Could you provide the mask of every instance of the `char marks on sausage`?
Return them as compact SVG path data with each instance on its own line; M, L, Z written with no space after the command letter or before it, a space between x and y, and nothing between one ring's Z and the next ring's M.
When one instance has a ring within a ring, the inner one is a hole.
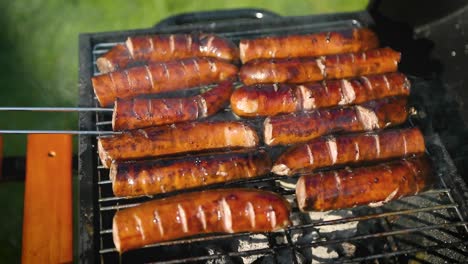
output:
M113 233L114 243L118 251L122 252L159 242L196 235L220 232L226 233L243 232L265 232L278 230L290 225L289 215L290 211L289 203L281 196L272 192L262 191L254 189L221 189L192 193L181 194L167 198L150 201L134 207L121 210L116 213L113 220Z

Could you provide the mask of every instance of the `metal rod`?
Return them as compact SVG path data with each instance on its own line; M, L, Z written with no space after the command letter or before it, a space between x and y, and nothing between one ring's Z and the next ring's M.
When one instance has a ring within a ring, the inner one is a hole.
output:
M105 131L90 131L68 130L0 130L0 134L62 134L83 135L109 135L120 134L123 132Z
M454 203L451 204L439 205L428 207L413 209L389 212L374 214L367 215L355 217L351 217L333 220L323 221L318 222L309 224L305 224L298 226L293 226L288 229L293 230L300 229L316 227L321 226L334 225L346 223L350 222L370 220L373 219L399 215L406 215L413 214L421 212L441 210L446 209L455 208L458 206Z
M458 222L454 222L424 226L399 230L384 232L362 235L352 237L336 239L319 241L315 241L304 243L296 243L295 246L300 249L304 248L313 247L319 245L339 244L339 243L376 238L384 237L388 236L401 235L407 234L415 232L420 232L435 229L445 228L450 227L463 226L468 224L468 222L464 221L460 221Z
M447 243L440 244L424 247L417 247L410 249L404 250L400 250L393 252L384 253L371 255L363 257L352 258L348 259L338 260L334 261L334 263L358 263L370 260L376 259L393 257L415 253L419 252L423 252L439 250L449 248L457 247L463 245L467 245L468 241L462 241L458 242L454 242L449 244Z
M99 112L112 112L114 108L109 108L89 107L0 107L0 111L24 111L45 112L86 112L90 111Z

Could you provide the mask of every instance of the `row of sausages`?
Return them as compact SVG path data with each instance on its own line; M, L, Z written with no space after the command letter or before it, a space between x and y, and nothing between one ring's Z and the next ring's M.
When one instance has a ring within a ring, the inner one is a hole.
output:
M319 83L293 84L261 84L241 87L234 89L232 81L223 81L204 93L189 97L175 98L145 98L139 97L121 100L117 99L114 105L114 110L112 120L113 130L118 131L170 124L179 122L200 120L215 114L224 108L229 101L233 113L241 117L256 117L271 116L302 111L308 111L316 109L364 103L371 100L375 100L393 96L408 96L410 92L410 85L408 79L402 74L397 72L377 75L364 76L348 79L326 81Z
M109 166L114 161L118 162L126 160L145 159L185 153L202 152L227 149L254 148L258 146L260 140L255 129L244 122L238 121L193 121L126 131L116 135L108 136L102 136L98 138L98 152L104 166ZM367 102L360 105L320 109L312 111L294 113L268 117L264 120L262 128L263 134L263 141L267 146L285 145L303 142L338 131L347 132L358 132L369 131L399 125L406 121L408 114L406 97L391 97Z
M300 144L292 146L273 162L268 153L263 150L242 150L225 153L208 154L175 158L169 158L146 161L113 162L110 166L110 177L115 195L123 197L159 194L179 190L256 177L272 172L278 175L291 176L300 173L309 173L318 169L341 165L357 164L365 162L389 160L393 158L406 157L413 155L422 155L425 150L424 139L420 130L416 128L396 129L372 132L340 135L323 137Z
M129 37L125 45L116 46L97 60L97 66L103 74L92 78L93 87L98 100L102 106L111 106L117 98L131 98L139 95L160 93L181 90L217 82L237 79L238 67L234 65L239 53L237 47L230 41L215 35L205 34L187 35L180 34L163 36ZM371 50L378 47L378 40L374 33L367 29L351 29L346 31L282 37L270 37L252 40L240 40L240 55L244 63L239 73L240 80L246 84L283 82L300 83L395 71L401 54L388 48Z
M122 252L141 247L147 245L194 235L214 233L255 232L270 232L289 227L290 223L290 206L288 201L276 193L251 189L219 189L178 195L167 198L150 201L135 207L119 211L115 215L113 221L113 240L118 251ZM299 179L296 186L296 198L300 211L313 210L326 210L343 208L360 205L376 206L404 196L417 194L427 188L430 177L430 165L424 157L399 160L372 166L303 175Z
M197 57L191 58L150 64L131 68L120 71L99 75L92 78L94 91L101 106L111 106L117 98L131 98L139 95L156 94L187 89L193 87L229 80L233 81L237 79L238 67L226 61L213 58ZM334 79L339 79L364 75L387 73L396 71L401 54L389 48L383 48L355 53L349 53L325 56L317 58L295 58L279 60L256 60L243 65L239 72L239 79L246 85L262 83L303 83Z
M240 58L243 63L257 59L265 59L272 58L281 59L295 57L313 57L334 54L363 51L376 48L379 44L376 34L367 28L327 32L313 34L295 35L259 38L253 40L245 39L241 40L238 47L229 40L213 34L176 34L145 36L136 36L128 37L125 43L116 46L97 60L97 66L101 73L106 73L124 69L131 65L139 62L146 63L160 62L197 57L210 57L228 61L236 61Z

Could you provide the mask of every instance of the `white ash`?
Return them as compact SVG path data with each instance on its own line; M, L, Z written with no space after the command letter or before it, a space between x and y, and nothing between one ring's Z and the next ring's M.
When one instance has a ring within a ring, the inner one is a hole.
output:
M268 242L268 238L264 235L260 234L253 234L255 235L251 235L248 239L240 239L239 242L238 248L238 252L261 249L269 248ZM247 256L241 257L244 264L249 264L254 262L263 256L261 255L253 255L251 256Z
M337 252L326 247L322 246L318 246L316 247L312 247L312 252L313 256L312 259L312 263L323 263L323 260L329 260L338 258L339 256Z
M356 234L357 230L358 221L352 221L346 223L325 225L323 226L317 226L313 228L305 230L307 233L303 234L297 233L292 235L293 237L293 241L297 241L298 244L305 244L325 238L327 240L339 238L346 238L354 236ZM312 259L312 263L320 263L324 261L329 261L342 255L349 256L353 256L356 250L355 246L347 242L339 244L335 244L316 246L310 248L306 248L300 251L307 259ZM308 214L310 221L320 223L326 221L336 220L353 216L352 212L348 210L343 211L313 212Z
M283 188L287 190L295 190L296 186L295 180L286 181L289 179L285 179L287 180L278 180L277 183Z
M205 263L210 264L230 264L234 262L225 256L221 256L216 259L212 260L209 260ZM223 251L215 248L208 248L207 250L209 255L214 255L221 254L225 253Z
M313 212L309 213L310 219L314 221L320 220L321 222L341 219L347 217L353 217L352 212L348 210L348 211L335 212L331 211L325 212ZM327 233L339 231L350 231L352 236L356 231L357 226L359 221L352 221L340 224L334 224L319 226L317 228L320 233Z
M348 242L345 242L341 244L342 248L343 248L343 252L346 257L350 257L354 256L354 255L356 251L356 246Z

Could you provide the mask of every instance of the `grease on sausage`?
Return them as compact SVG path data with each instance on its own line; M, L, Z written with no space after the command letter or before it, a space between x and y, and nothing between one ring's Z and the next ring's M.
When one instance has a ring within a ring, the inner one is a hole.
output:
M359 104L367 101L374 100L397 95L408 96L410 92L410 83L403 73L390 73L388 74L364 76L351 79L334 80L326 81L319 83L309 83L301 85L287 84L260 84L249 86L244 86L234 91L230 97L232 111L237 115L242 117L265 116L271 116L283 113L287 113L343 105Z
M243 63L254 59L265 58L275 58L308 57L314 57L324 55L363 51L376 48L380 45L375 33L366 28L360 28L358 29L349 29L340 31L328 32L324 32L312 34L277 36L259 38L250 40L246 39L242 39L239 44L240 50L240 58Z
M296 195L299 208L302 211L322 211L333 210L352 207L362 205L379 206L392 200L411 195L417 194L429 186L431 171L429 161L424 157L404 159L378 165L358 168L324 172L301 176L296 184Z
M225 80L235 80L238 70L236 66L225 61L213 58L192 58L159 63L132 68L118 72L114 72L93 77L92 80L94 91L101 106L107 106L112 105L117 98L129 98L144 94L154 94L179 90L197 86L219 82Z
M384 99L372 101L359 105L329 109L320 109L312 111L302 112L275 116L266 118L263 125L264 138L265 144L272 146L275 145L282 145L305 142L318 137L340 131L353 132L368 131L380 129L401 124L406 121L408 114L406 107L407 101L407 97L390 97Z
M124 45L117 45L104 55L97 59L97 66L101 73L106 73L126 68L128 65L136 62L147 63L151 63L196 57L213 57L230 61L234 61L238 59L238 49L232 41L213 34L171 34L169 35L157 35L128 37Z
M114 109L112 121L113 131L127 130L174 123L186 121L191 121L204 118L212 115L221 110L229 99L233 88L233 83L230 81L224 81L217 86L202 94L185 98L165 98L161 99L147 98L118 99L114 105Z
M398 129L356 134L331 136L315 139L304 144L300 144L292 147L282 154L276 161L271 171L279 175L292 175L298 173L306 173L314 171L316 169L341 164L359 163L365 161L371 161L384 160L392 158L404 157L410 155L424 153L425 149L424 137L418 128L412 128L408 129Z
M118 251L122 252L155 243L201 234L247 232L266 232L280 230L290 225L289 215L290 211L290 205L283 197L275 193L253 189L221 189L179 195L144 203L135 207L117 211L113 219L113 241Z
M249 85L260 83L301 83L314 82L329 79L339 79L364 75L378 74L392 72L396 72L400 58L400 53L389 48L382 48L362 52L331 55L314 58L271 59L261 59L252 61L247 63L242 66L239 73L239 77L244 84Z
M162 159L145 161L125 162L121 162L113 163L110 168L110 178L112 182L113 191L115 196L131 196L150 195L197 187L243 179L258 177L269 172L271 168L271 160L269 156L264 150L259 151L240 151L210 155L192 156L174 159Z
M258 137L254 129L241 122L228 121L210 122L199 122L195 121L134 130L111 136L102 136L98 138L98 148L99 156L103 165L107 167L114 161L130 160L193 152L200 152L230 148L234 149L255 147L258 143Z

